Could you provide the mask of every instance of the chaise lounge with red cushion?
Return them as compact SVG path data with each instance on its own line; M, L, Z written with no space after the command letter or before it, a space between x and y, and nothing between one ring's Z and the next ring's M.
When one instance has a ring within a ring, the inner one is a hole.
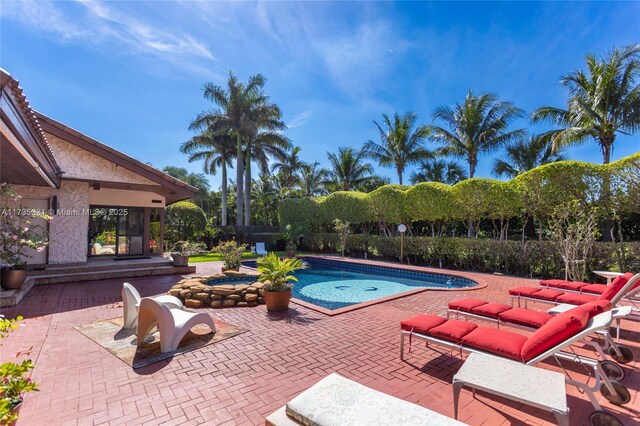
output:
M594 384L576 381L567 376L566 382L576 386L586 393L595 409L602 410L594 394L603 382L602 394L609 399L613 395L618 396L618 392L627 392L623 385L608 379L598 361L583 357L576 358L575 354L564 352L564 349L592 334L610 327L612 319L611 311L603 312L590 318L590 312L582 307L577 307L550 319L529 337L514 332L482 326L464 321L431 315L419 315L401 322L401 348L400 357L404 360L405 337L409 337L409 351L413 338L464 352L476 352L491 356L510 359L529 365L534 365L550 357L580 362L592 368L596 379Z
M540 287L551 289L561 290L565 292L573 292L594 295L600 295L606 291L610 285L616 285L619 279L623 279L627 281L633 277L632 273L628 272L623 275L615 278L609 285L605 284L593 284L582 282L575 282L555 279L543 280L539 282ZM640 286L640 281L639 283L635 286Z

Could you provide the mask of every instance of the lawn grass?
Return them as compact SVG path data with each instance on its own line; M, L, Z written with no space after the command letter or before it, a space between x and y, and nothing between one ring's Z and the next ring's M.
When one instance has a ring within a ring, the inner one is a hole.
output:
M189 257L189 263L198 263L216 261L222 261L220 254L216 253L207 253L200 255L194 255ZM259 256L253 253L245 252L242 257L244 259L257 259ZM286 251L276 251L277 255L281 257L286 257ZM307 254L306 252L297 252L297 255L302 255Z

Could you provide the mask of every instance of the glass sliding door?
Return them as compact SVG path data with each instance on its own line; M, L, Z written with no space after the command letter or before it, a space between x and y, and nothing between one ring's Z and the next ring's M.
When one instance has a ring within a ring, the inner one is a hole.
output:
M136 256L143 255L144 213L144 208L90 206L91 214L89 224L89 256L109 255L114 256Z

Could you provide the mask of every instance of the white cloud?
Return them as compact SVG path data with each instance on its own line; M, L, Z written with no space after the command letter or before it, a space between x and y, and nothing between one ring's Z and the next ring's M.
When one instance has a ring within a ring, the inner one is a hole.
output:
M305 111L298 114L294 115L290 122L286 124L289 129L290 129L302 126L309 118L311 115L311 111Z
M113 6L118 3L108 5L99 1L85 0L77 0L77 3L61 3L42 1L3 2L2 13L3 18L12 19L40 31L62 37L65 41L82 43L112 49L116 44L119 51L127 54L146 55L198 72L206 71L205 64L215 59L207 45L190 34L181 30L171 31L159 26L146 23L130 14L119 11Z

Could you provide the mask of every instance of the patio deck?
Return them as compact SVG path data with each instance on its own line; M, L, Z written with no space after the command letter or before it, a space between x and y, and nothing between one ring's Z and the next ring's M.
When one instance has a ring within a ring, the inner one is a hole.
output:
M442 349L435 350L416 344L404 363L399 358L399 321L419 313L443 314L448 301L464 297L478 297L508 303L507 289L519 285L536 285L537 281L482 274L464 273L470 278L489 283L487 287L473 291L428 291L331 317L294 304L287 313L268 314L264 306L209 311L224 321L247 328L249 332L135 371L73 328L77 325L122 315L120 292L122 280L113 280L37 286L18 306L3 309L2 313L9 317L24 315L24 325L3 341L0 359L4 361L32 358L36 365L32 378L40 384L41 392L29 394L21 410L18 425L97 424L207 424L225 425L264 424L265 417L324 376L336 372L365 385L449 416L453 416L452 377L463 363L456 355ZM529 424L553 424L554 418L549 413L480 392L474 400L470 391L462 390L460 420L472 425ZM624 367L627 375L623 382L631 391L632 401L618 408L599 396L600 403L627 425L640 424L638 393L639 385L640 324L625 322L621 342L632 348L636 359ZM163 293L179 280L180 275L130 279L144 296ZM574 387L568 387L571 424L586 424L593 407ZM221 263L198 264L198 273L218 272ZM550 363L543 363L545 368L561 371ZM577 369L570 374L580 377L584 371Z

